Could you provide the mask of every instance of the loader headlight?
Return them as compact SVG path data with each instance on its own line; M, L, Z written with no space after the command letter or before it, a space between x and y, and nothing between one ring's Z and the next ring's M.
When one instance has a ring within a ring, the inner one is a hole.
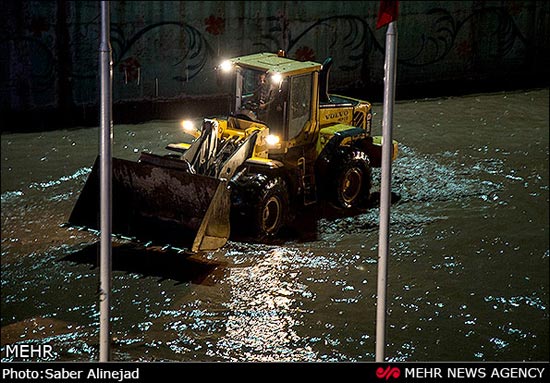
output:
M270 134L266 138L266 142L268 146L273 147L277 146L280 142L280 140L279 136Z
M201 132L196 128L194 123L190 120L182 120L180 124L184 131L184 132L189 134L196 138L198 138L201 134Z
M219 69L223 70L221 71L225 73L226 73L230 72L233 68L233 65L231 61L229 60L225 60L219 65Z
M283 78L281 74L281 73L276 72L271 75L271 80L274 85L279 86L280 86L281 83Z

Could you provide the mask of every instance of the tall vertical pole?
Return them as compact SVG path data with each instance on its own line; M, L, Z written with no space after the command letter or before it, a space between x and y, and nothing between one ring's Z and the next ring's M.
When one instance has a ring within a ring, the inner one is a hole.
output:
M112 102L111 98L112 92L112 54L110 42L110 13L108 1L101 1L101 40L99 49L100 55L100 125L100 288L99 292L100 304L100 319L99 362L106 362L110 360L110 308L112 257L112 200Z
M391 190L391 170L393 138L392 137L393 115L396 68L397 32L396 22L392 21L388 25L386 35L384 89L383 116L382 131L383 135L382 152L381 175L380 210L379 247L377 291L376 336L376 353L375 358L376 362L383 362L385 358L386 314L386 307L387 265L389 253L389 233Z

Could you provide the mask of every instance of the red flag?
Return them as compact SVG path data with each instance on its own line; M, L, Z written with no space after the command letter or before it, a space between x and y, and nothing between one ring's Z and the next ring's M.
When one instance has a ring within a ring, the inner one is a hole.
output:
M397 19L398 11L398 0L381 0L376 28L378 29L384 26Z

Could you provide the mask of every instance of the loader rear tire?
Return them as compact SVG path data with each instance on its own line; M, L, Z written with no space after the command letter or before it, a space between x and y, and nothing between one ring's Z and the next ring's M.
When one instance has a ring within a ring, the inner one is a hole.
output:
M333 184L329 187L332 192L331 201L338 207L344 209L351 209L365 206L370 194L371 178L371 173L368 159L365 153L358 151L349 153L345 153L339 160L330 181Z

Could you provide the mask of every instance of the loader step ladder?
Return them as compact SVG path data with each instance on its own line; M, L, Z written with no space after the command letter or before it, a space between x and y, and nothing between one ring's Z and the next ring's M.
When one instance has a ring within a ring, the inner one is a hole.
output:
M317 201L316 185L314 172L307 172L305 157L298 158L298 165L300 169L303 192L304 202L304 206L307 206L316 203Z

